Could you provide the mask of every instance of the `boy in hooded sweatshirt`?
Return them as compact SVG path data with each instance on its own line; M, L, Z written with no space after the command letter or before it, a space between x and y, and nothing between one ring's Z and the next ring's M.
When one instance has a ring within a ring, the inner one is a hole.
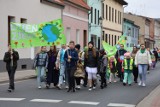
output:
M128 52L124 54L125 58L123 63L124 75L123 85L124 85L125 87L128 82L129 86L131 86L132 80L132 75L134 63L133 58L132 58L130 53Z
M101 51L100 49L100 69L101 83L101 87L100 85L101 89L102 89L107 86L106 73L107 66L108 64L108 60L105 52L103 48Z

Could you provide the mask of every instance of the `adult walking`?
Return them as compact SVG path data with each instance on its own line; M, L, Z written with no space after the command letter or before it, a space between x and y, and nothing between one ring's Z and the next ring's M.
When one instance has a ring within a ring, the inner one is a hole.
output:
M149 64L151 67L152 63L151 58L149 51L146 49L144 44L141 44L141 48L137 53L135 59L135 65L138 67L139 75L140 80L138 85L145 86L146 86L146 78L147 68Z
M46 79L45 74L46 71L48 66L48 55L46 51L46 46L42 46L41 49L40 53L39 53L36 55L34 63L34 67L36 68L38 73L37 74L37 78L38 88L41 89L42 87L42 82L45 82Z
M156 59L156 64L158 60L158 53L155 47L153 50L153 53Z
M63 80L65 79L67 83L68 81L68 79L66 75L65 74L65 70L66 72L65 67L65 63L64 56L66 49L66 45L63 44L61 47L61 48L58 53L57 57L57 61L56 62L57 68L61 69L60 70L59 81L58 85L59 89L62 89Z
M8 51L5 53L3 61L6 62L6 68L8 72L9 81L9 85L8 92L13 92L11 91L15 90L14 80L15 76L15 74L17 67L17 63L18 65L17 61L19 60L19 56L18 52L11 48L10 44L8 47Z
M96 74L97 74L98 61L99 57L98 50L97 52L96 48L92 47L94 46L93 43L94 42L89 42L88 44L88 48L86 52L85 51L85 55L84 64L86 68L86 72L88 73L88 79L89 91L91 91L91 90L96 88L96 84L97 78Z
M53 85L57 87L59 78L59 68L56 68L56 61L57 55L56 46L50 46L50 50L47 52L48 56L48 67L47 68L48 70L46 74L47 76L47 77L46 81L47 79L46 83L47 81L46 88L49 89L50 88L50 84L53 83Z
M133 68L134 82L137 83L138 75L138 67L134 64ZM134 45L133 50L131 54L132 59L133 57L134 63L135 61L135 57L137 53L138 50L136 46L135 47Z
M67 92L70 92L72 90L74 93L75 91L75 79L74 74L76 70L78 58L78 54L76 50L75 49L75 45L74 41L70 41L69 45L69 49L67 50L66 51L64 57L64 58L66 62L66 67L68 75L69 84L69 88Z
M124 74L122 71L122 63L124 60L124 55L127 51L124 49L124 45L122 43L120 46L120 50L117 51L115 57L117 61L117 65L116 66L118 71L118 75L120 79L121 82L123 82Z

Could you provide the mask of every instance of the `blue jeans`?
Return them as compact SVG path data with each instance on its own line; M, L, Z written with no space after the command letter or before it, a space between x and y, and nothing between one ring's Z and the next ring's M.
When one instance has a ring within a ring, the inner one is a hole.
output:
M147 72L148 64L139 64L138 67L139 73L139 77L141 82L144 83L146 82L146 76Z
M45 67L41 66L38 66L37 69L37 73L38 71L37 76L37 80L38 86L41 86L42 84L42 80L46 79L45 78Z
M63 84L63 78L65 78L65 63L61 63L60 66L60 70L59 81L59 85Z

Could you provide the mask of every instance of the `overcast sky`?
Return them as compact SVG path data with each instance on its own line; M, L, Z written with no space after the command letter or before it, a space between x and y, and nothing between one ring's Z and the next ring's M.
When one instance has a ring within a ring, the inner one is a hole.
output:
M160 18L160 0L126 0L124 1L128 2L128 6L125 8L125 12L131 12L135 14L146 16L153 18Z

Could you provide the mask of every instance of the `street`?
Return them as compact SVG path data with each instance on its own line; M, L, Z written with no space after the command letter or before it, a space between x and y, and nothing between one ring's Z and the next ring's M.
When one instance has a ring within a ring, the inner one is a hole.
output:
M44 88L39 90L37 87L36 80L34 79L26 80L19 82L16 83L16 88L15 92L11 93L9 93L5 90L9 87L8 86L7 84L0 84L0 107L12 107L10 106L17 107L67 107L95 107L108 107L118 104L116 105L123 104L136 105L153 90L160 84L160 70L159 72L160 67L157 67L155 70L151 70L150 74L147 75L147 86L145 87L139 87L138 84L133 83L132 86L123 86L120 82L108 84L108 87L105 89L100 89L97 85L97 89L92 91L88 91L88 88L82 88L81 90L77 91L74 93L72 92L68 93L66 89L61 90L53 89L46 89ZM125 106L128 107L135 107L133 106Z

